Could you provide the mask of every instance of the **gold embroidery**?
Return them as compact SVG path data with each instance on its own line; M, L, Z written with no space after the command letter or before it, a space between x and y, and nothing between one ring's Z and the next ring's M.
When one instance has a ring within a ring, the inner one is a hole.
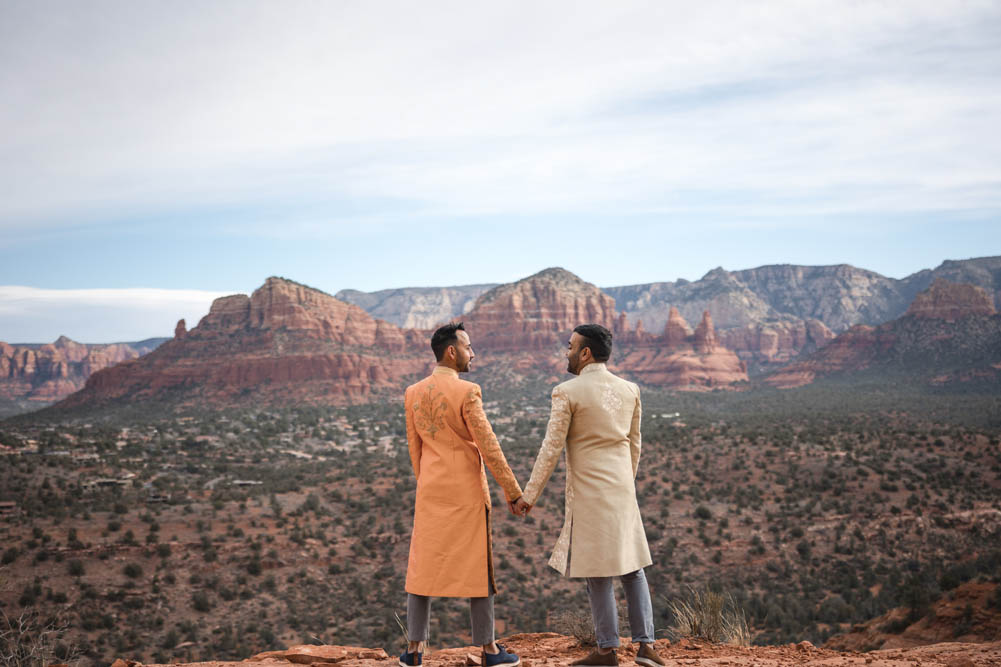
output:
M572 419L572 413L567 396L557 386L552 393L551 414L544 439L532 471L531 479L525 488L525 501L532 505L536 503L558 462L560 457L566 446L566 439ZM564 525L549 562L550 566L562 573L566 571L573 514L574 495L572 482L573 476L569 457L567 457L567 464Z
M616 415L621 411L623 404L622 399L614 389L611 383L605 382L601 384L601 404L604 411L610 415Z
M445 428L444 416L448 408L447 402L443 394L439 392L435 395L435 387L434 383L429 383L426 395L415 402L413 407L414 411L415 423L419 429L427 432L431 438L434 438L437 432Z

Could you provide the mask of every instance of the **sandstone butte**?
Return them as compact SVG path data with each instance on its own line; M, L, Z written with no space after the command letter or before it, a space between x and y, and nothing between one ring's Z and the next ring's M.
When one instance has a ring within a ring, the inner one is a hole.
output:
M118 399L138 400L178 397L182 402L205 401L214 404L227 404L264 397L268 402L333 403L364 400L372 391L397 386L403 378L428 370L427 354L417 354L426 344L426 336L415 331L404 330L368 315L365 311L322 292L285 279L272 277L250 296L239 294L217 299L196 327L188 331L183 321L178 323L174 338L147 355L92 374L83 389L56 405L56 409L98 405Z
M977 667L1001 664L1001 642L978 644L952 642L902 649L877 650L866 653L818 648L806 641L782 646L746 647L712 645L684 638L675 643L661 638L654 645L668 665L755 667L783 667L792 665L823 666L894 667ZM398 658L379 648L307 645L258 654L240 662L212 662L188 663L205 667L290 667L294 665L314 665L318 667L335 664L341 667L391 667L398 664ZM587 653L573 638L553 633L514 634L499 641L520 656L524 667L564 667ZM474 647L458 647L433 650L425 656L424 664L430 667L463 667L480 665L480 651ZM635 649L623 637L623 647L618 651L620 665L634 665ZM138 667L140 663L119 658L110 667Z
M662 336L653 336L643 331L640 322L634 331L619 331L623 342L619 355L611 366L644 384L694 390L704 390L729 387L748 380L746 363L719 342L710 314L705 311L699 324L693 333L676 308L672 308Z
M339 403L364 401L382 390L396 391L429 370L433 362L428 345L430 331L403 329L373 317L364 310L315 289L274 276L250 296L240 294L219 298L194 329L179 321L172 338L150 354L92 374L83 389L60 402L55 409L93 406L117 400L178 399L181 403L234 404L254 399L274 403ZM477 367L494 366L516 373L540 372L559 377L565 365L563 351L573 326L583 322L598 322L617 333L613 368L645 384L692 389L723 387L747 380L746 366L719 342L708 311L693 333L678 315L658 337L644 331L640 322L631 330L624 316L616 313L613 299L564 269L548 269L526 279L492 289L479 297L473 310L463 317L477 353Z
M996 313L991 296L983 289L972 285L951 283L939 277L927 290L918 294L902 317L875 327L858 325L841 334L828 344L804 360L793 363L765 378L764 383L780 388L792 388L812 383L817 377L864 369L886 358L899 343L899 332L904 325L920 320L936 320L939 324L948 323L953 331L961 333L965 318L992 318Z
M80 344L62 335L54 343L33 347L14 346L0 341L0 398L10 400L23 399L31 401L50 402L64 397L82 388L90 375L97 371L127 360L139 357L142 352L126 344L92 345Z

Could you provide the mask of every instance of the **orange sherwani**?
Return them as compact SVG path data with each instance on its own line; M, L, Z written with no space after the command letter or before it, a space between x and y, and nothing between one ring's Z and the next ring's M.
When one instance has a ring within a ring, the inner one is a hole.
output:
M496 590L493 574L489 512L491 504L484 463L501 486L509 502L521 496L521 491L484 413L480 386L460 379L454 370L438 365L429 377L407 388L405 396L406 427L410 455L417 481L415 511L406 582L406 592L419 595L441 597L486 597Z

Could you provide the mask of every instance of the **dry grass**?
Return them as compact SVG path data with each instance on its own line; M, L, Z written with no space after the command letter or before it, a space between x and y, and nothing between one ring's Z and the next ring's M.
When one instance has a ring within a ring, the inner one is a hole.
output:
M668 630L677 637L687 637L705 640L715 644L727 644L745 646L749 645L751 637L745 613L735 602L730 594L716 592L708 589L700 590L689 588L688 599L668 601L668 606L674 616L674 624Z
M593 620L589 611L565 610L554 615L549 622L554 632L574 637L582 647L595 646L596 642ZM628 636L630 631L627 613L622 604L618 606L618 624L620 636Z

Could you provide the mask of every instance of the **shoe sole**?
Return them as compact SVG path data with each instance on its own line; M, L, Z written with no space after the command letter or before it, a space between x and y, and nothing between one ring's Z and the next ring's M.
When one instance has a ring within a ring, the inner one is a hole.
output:
M512 662L498 663L492 666L495 667L517 667L521 665L521 661L520 657L516 662ZM487 667L485 661L484 662L483 667Z
M665 667L664 663L659 663L651 659L647 658L640 657L636 657L634 660L637 664L642 665L645 667Z

